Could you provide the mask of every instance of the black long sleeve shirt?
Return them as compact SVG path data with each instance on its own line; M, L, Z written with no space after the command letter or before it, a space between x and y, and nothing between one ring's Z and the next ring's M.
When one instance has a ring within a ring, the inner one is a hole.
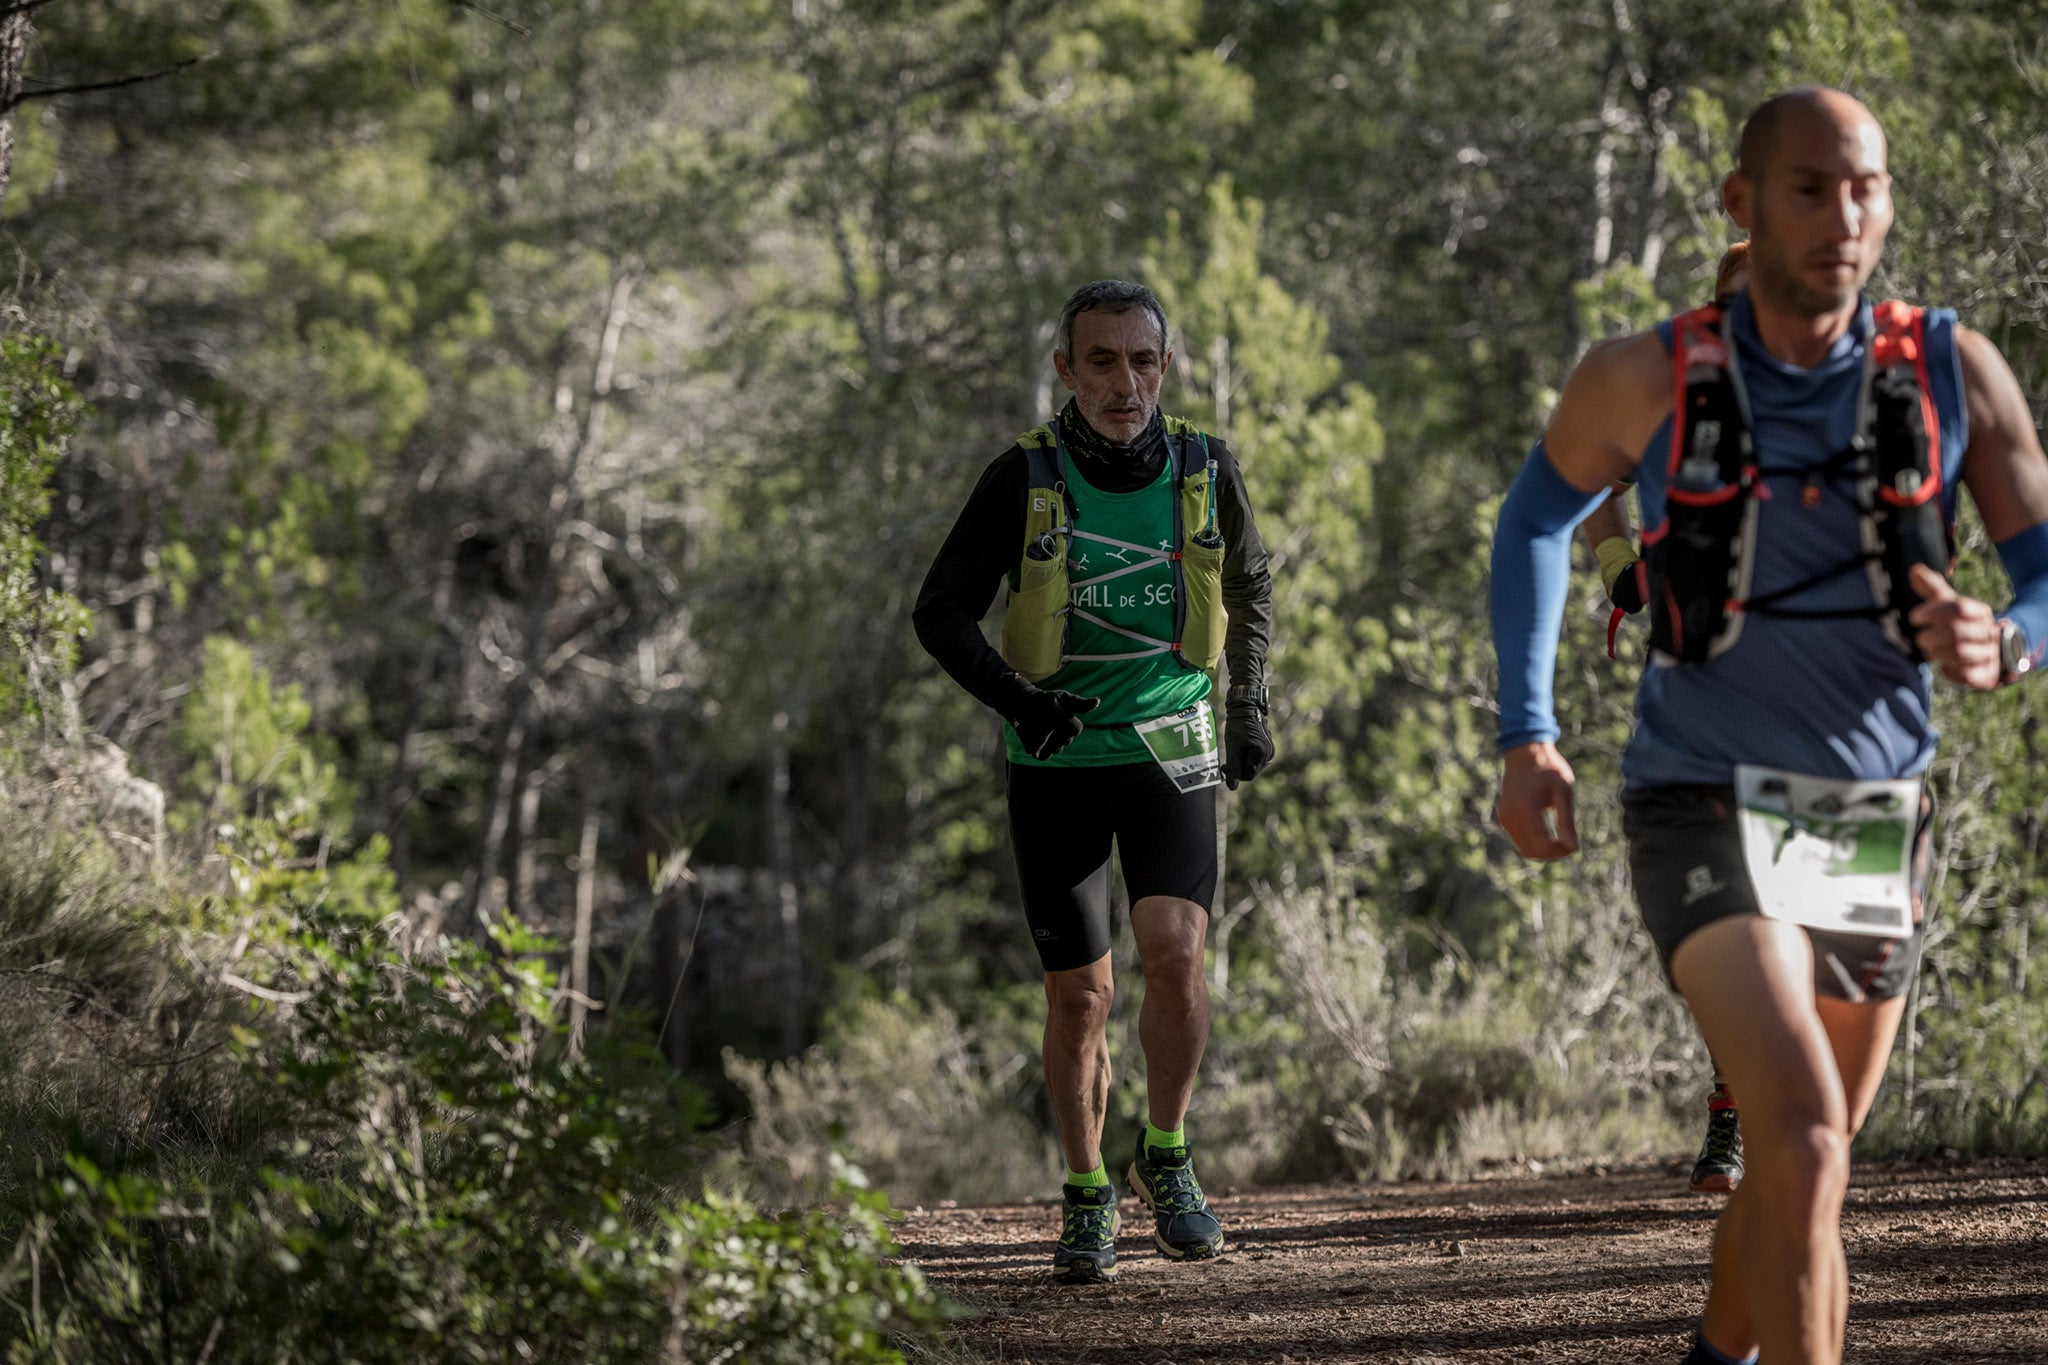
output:
M979 626L1022 554L1029 480L1024 448L1014 444L988 465L931 565L912 613L918 641L966 691L1007 719L1014 716L1029 684L1000 657ZM1221 586L1227 617L1225 659L1230 687L1261 683L1270 636L1271 584L1266 555L1238 466L1226 443L1211 435L1208 445L1218 467L1217 516L1226 545ZM1067 450L1080 474L1094 487L1113 494L1134 491L1157 479L1168 457L1165 440L1142 438L1126 451L1102 443L1093 451L1072 440Z

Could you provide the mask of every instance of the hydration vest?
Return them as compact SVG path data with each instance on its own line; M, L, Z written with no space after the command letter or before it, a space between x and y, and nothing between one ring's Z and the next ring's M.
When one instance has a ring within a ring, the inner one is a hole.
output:
M1187 669L1205 672L1213 668L1222 654L1225 627L1220 578L1224 551L1214 496L1218 468L1205 435L1183 419L1166 418L1166 440L1173 479L1171 551L1116 539L1082 530L1068 482L1072 464L1054 423L1040 424L1017 439L1026 456L1028 482L1024 544L1018 568L1012 576L999 648L1000 655L1029 682L1043 681L1071 661L1137 660L1170 653ZM1161 561L1171 562L1174 580L1174 637L1162 641L1115 625L1073 602L1073 591L1153 566ZM1069 576L1069 546L1075 540L1097 542L1140 556L1134 563L1084 579ZM1068 625L1074 616L1131 641L1133 648L1117 654L1073 654L1068 651Z
M1794 619L1861 618L1877 620L1893 645L1919 662L1907 613L1921 601L1907 577L1912 564L1925 564L1946 577L1953 564L1952 536L1941 498L1940 426L1928 379L1922 309L1888 301L1873 308L1857 401L1857 427L1848 447L1811 469L1765 465L1755 449L1753 423L1725 311L1710 304L1673 319L1671 344L1675 400L1663 522L1644 536L1645 596L1650 609L1652 659L1661 663L1696 663L1713 659L1736 644L1747 616L1762 614ZM1762 595L1750 593L1760 502L1770 497L1766 475L1806 476L1805 497L1815 501L1831 478L1853 478L1863 531L1856 553L1833 567ZM1820 584L1858 571L1866 573L1874 600L1866 607L1803 609L1780 604Z

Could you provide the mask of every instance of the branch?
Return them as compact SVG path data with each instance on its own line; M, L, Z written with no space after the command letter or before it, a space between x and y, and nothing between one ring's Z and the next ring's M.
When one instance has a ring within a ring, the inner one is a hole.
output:
M24 91L0 106L0 113L10 112L21 104L33 99L42 99L123 88L168 77L195 65L215 58L220 54L216 51L192 57L160 70L106 81L69 85L60 85Z
M9 0L9 3L0 3L0 21L30 13L56 1L54 0Z
M523 37L532 37L531 29L506 17L486 9L470 0L449 0L455 8L470 11L488 20L499 24ZM50 0L33 0L34 3L48 3Z
M225 984L256 997L278 1003L291 1004L301 1003L313 998L313 993L308 991L280 991L257 984L232 973L222 973L220 980Z

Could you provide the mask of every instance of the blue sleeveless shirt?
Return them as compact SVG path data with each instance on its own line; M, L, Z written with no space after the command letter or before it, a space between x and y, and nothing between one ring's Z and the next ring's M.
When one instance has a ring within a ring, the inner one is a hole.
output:
M1728 784L1737 764L1757 764L1835 779L1890 779L1917 774L1931 763L1937 736L1930 719L1930 669L1911 662L1870 618L1791 619L1760 613L1747 616L1736 645L1708 663L1649 665L1637 697L1638 723L1623 758L1624 790L1683 783ZM1730 320L1752 412L1759 464L1794 471L1822 465L1853 438L1871 304L1865 300L1856 322L1819 365L1807 370L1776 360L1759 341L1746 292L1730 304ZM1860 550L1861 523L1852 480L1840 475L1824 483L1817 505L1805 505L1806 476L1790 472L1770 475L1758 518L1752 596L1762 596L1844 563ZM1929 309L1923 317L1929 382L1940 423L1943 512L1952 518L1967 424L1953 312ZM1637 486L1643 526L1663 522L1672 419L1667 417L1643 455ZM1776 604L1803 610L1869 607L1875 602L1867 573L1859 566ZM1672 333L1668 321L1658 328L1668 351Z

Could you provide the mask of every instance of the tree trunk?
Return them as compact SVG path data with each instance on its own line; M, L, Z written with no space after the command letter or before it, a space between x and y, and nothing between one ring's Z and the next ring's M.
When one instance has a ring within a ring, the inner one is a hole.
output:
M582 825L576 867L575 917L569 978L570 998L570 1031L569 1048L572 1056L580 1056L590 1001L589 964L597 862L598 812L587 787L583 799Z
M4 201L11 179L12 162L15 150L15 126L23 80L23 68L31 34L30 13L15 12L0 21L0 203Z
M583 476L602 443L604 413L610 399L617 350L628 313L628 305L640 273L637 265L615 265L586 393L583 419L557 476L543 518L543 539L548 551L529 601L520 668L505 692L507 714L468 918L479 934L490 910L489 889L500 863L537 688L576 657L573 641L555 642L550 625L561 600L572 523L581 510Z
M794 860L793 823L790 810L791 777L788 732L791 719L785 710L775 714L769 732L769 780L767 816L770 870L776 897L778 954L783 985L777 1004L780 1048L784 1055L794 1055L802 1047L805 1010L804 963L800 904Z
M870 868L878 769L881 762L881 722L875 657L871 649L852 662L856 676L850 680L846 701L845 785L838 831L840 856L835 900L834 951L838 963L856 963L888 938L873 922Z
M521 686L508 701L508 709L497 748L498 758L489 808L466 916L468 931L480 938L487 938L490 919L497 908L495 884L501 864L505 840L511 821L513 800L525 747L530 691Z
M537 830L541 800L549 765L531 762L520 779L512 862L513 866L510 907L513 918L530 923L534 916L538 875L537 860Z
M690 1061L684 979L689 964L684 945L685 896L681 888L657 889L651 911L651 947L654 958L657 1017L657 1047L676 1071L685 1071Z

